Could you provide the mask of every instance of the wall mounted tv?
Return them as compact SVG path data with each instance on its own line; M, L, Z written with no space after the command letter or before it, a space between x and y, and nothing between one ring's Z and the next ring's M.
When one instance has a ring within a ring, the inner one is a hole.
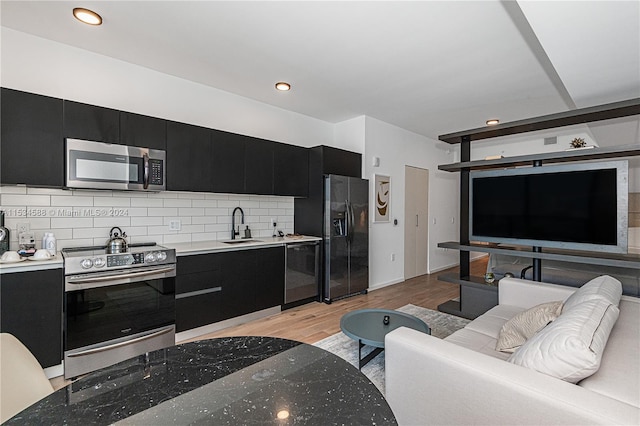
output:
M540 247L619 253L627 253L628 215L628 161L611 161L610 162L584 163L483 171L471 171L470 176L470 240Z

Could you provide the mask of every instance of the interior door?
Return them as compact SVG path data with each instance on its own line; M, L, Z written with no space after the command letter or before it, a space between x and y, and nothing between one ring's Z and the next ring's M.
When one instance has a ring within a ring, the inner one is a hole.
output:
M417 276L426 274L428 270L428 192L429 172L425 169L409 166L405 166L405 247L404 252L405 266L405 279L409 279Z

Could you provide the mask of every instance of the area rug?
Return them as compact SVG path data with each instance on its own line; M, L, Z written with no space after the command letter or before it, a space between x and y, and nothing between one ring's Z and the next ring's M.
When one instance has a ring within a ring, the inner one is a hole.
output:
M467 325L471 321L459 317L409 304L397 309L397 310L414 316L422 320L430 326L432 335L441 339L446 337ZM346 360L357 368L358 364L358 343L341 332L340 332L314 343L314 345L330 352ZM384 395L385 391L384 362L385 352L383 351L362 368L362 373L366 375L378 388ZM363 349L363 356L374 348L366 346Z

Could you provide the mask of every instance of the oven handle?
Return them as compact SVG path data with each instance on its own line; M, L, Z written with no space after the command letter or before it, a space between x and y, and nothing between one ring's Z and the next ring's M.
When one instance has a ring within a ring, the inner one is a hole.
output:
M70 279L66 282L69 284L79 284L100 282L131 278L152 275L168 272L175 271L175 266L139 272L133 272L124 274L114 275L108 275L96 277L92 277L76 279Z
M143 153L144 170L143 183L143 187L144 189L148 189L149 185L149 157L147 153L145 153L144 155Z
M120 347L129 345L156 337L170 332L173 330L173 326L165 329L143 336L133 339L97 348L90 349L80 352L70 354L66 354L68 358L88 355L102 352Z

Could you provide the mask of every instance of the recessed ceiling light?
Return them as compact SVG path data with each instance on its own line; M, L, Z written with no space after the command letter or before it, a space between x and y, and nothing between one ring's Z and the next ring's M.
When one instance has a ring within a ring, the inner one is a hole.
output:
M275 88L280 91L288 91L291 89L291 85L289 83L283 82L279 82L275 84Z
M491 126L493 126L499 124L499 120L497 119L490 119L486 121L486 125Z
M80 21L87 24L96 26L101 25L102 19L100 15L90 10L83 8L74 8L73 13L74 17Z

